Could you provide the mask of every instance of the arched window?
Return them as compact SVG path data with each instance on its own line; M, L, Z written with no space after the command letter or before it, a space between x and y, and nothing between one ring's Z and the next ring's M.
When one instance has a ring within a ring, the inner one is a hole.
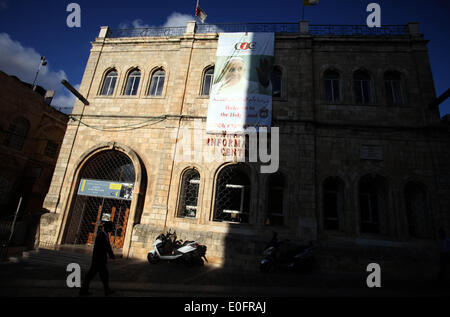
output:
M101 95L109 96L113 95L118 76L118 74L116 70L110 70L106 75L104 80L103 85L101 92Z
M334 102L338 102L341 100L340 91L340 76L338 72L331 70L327 70L324 74L325 101L332 103Z
M13 148L17 150L22 150L24 143L25 143L30 126L29 122L25 118L19 117L11 122L8 130L5 135L5 138L3 144L6 146Z
M331 177L326 179L323 183L322 187L323 195L323 225L325 230L337 230L344 231L344 184L339 178Z
M409 182L405 187L404 192L405 203L408 226L409 235L416 238L430 238L428 227L429 227L429 217L427 217L427 193L425 187L421 184L413 182Z
M178 215L180 217L196 217L197 211L200 180L200 176L197 170L193 169L189 169L183 174L181 188L180 201Z
M148 94L151 96L162 96L162 93L164 85L166 73L163 69L156 70L153 74L150 85Z
M225 167L220 172L217 179L215 198L214 221L226 221L244 223L249 223L250 203L250 196L251 184L249 176L249 169L243 164L237 164Z
M136 69L129 74L126 85L124 93L124 95L136 95L138 90L139 84L141 77L141 73L140 71Z
M206 96L210 95L211 88L213 80L214 72L214 67L209 67L204 73L203 77L202 86L202 93L200 93L204 96Z
M264 224L271 225L283 225L284 205L284 190L285 184L283 175L279 173L269 175L269 186L268 205L267 216Z
M282 95L282 71L280 67L276 66L275 66L272 73L272 79L271 77L272 87L272 96L275 97L281 97Z
M359 196L360 218L360 228L362 233L379 233L386 234L387 230L385 221L386 215L387 198L385 180L380 176L365 175L360 181L359 186Z
M353 83L355 99L355 102L359 104L368 104L372 102L371 89L371 80L370 75L365 71L361 70L354 72L353 79Z
M384 78L386 91L387 103L393 105L398 105L403 103L402 93L401 86L401 78L400 73L392 71L390 71L385 73Z

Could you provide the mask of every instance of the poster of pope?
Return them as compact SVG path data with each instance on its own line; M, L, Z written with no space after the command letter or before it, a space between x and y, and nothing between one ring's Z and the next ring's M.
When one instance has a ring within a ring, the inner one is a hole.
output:
M207 117L207 133L245 133L247 129L265 127L270 128L272 108L272 93L271 76L273 67L274 33L221 33L219 37L214 75Z

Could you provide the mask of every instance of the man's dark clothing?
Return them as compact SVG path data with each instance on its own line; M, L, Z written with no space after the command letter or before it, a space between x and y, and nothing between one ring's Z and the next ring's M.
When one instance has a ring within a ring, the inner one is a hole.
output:
M90 282L94 278L97 273L99 273L101 279L104 287L105 294L110 292L109 284L108 271L106 266L107 260L107 256L109 253L110 258L115 258L109 241L108 234L104 231L99 231L94 244L92 260L91 266L85 278L83 285L81 289L81 293L85 293L88 291Z
M109 253L110 258L114 258L114 255L109 241L108 234L104 231L100 231L97 235L94 246L93 251L93 256L92 261L94 262L101 263L105 263L106 265L107 260L107 256Z

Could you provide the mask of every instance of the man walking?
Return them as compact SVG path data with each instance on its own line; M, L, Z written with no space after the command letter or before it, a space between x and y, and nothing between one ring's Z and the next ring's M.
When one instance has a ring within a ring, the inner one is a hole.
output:
M83 284L79 293L79 295L92 295L89 291L89 285L91 281L98 272L101 278L104 288L105 297L106 296L110 295L114 292L109 288L109 274L106 266L107 260L107 254L112 259L116 258L115 257L110 244L109 239L108 233L114 229L114 224L109 221L103 223L101 230L97 234L94 245L91 266L86 276Z

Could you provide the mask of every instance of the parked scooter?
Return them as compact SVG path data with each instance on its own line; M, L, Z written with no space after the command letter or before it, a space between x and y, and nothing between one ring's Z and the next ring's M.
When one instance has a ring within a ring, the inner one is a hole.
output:
M269 273L278 270L300 273L304 273L311 272L314 268L314 256L313 251L315 248L312 244L300 246L292 245L288 239L280 241L278 239L278 234L274 232L273 236L263 253L263 257L260 263L260 272Z
M173 261L180 261L190 267L196 265L204 265L204 259L207 263L206 255L206 246L198 244L196 241L187 241L177 240L176 232L171 233L170 230L165 234L161 234L158 236L153 244L153 249L148 254L147 259L152 264L157 264L160 260Z

